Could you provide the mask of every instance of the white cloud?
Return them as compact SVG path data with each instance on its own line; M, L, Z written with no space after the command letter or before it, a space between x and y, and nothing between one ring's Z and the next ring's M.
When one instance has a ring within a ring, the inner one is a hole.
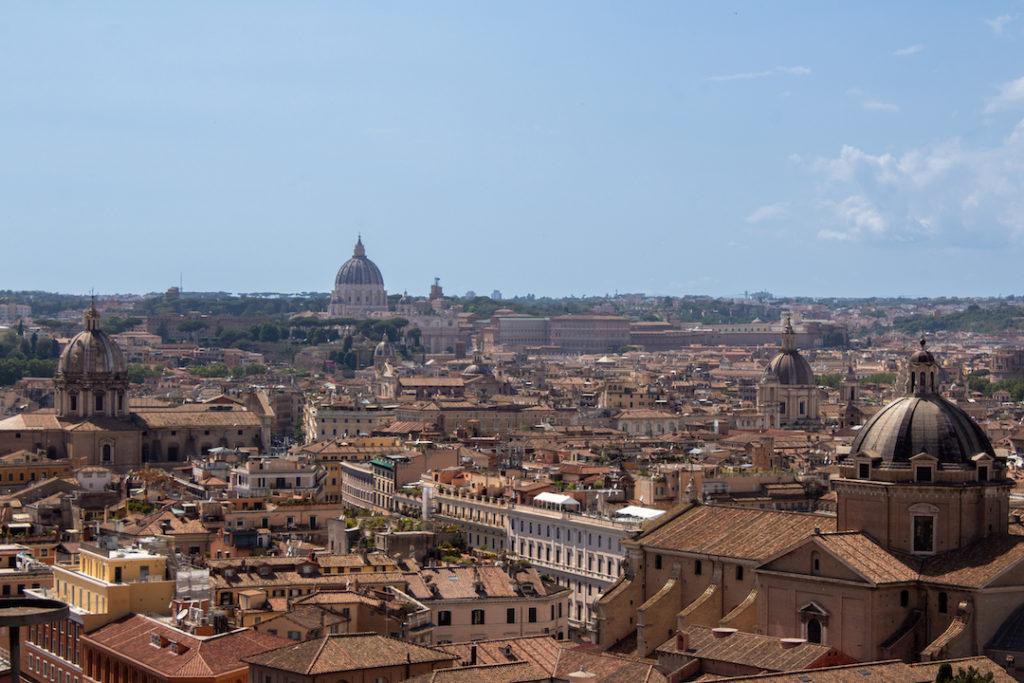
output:
M862 108L869 111L896 112L900 112L900 107L896 104L884 101L870 96L861 89L857 87L847 89L847 96L859 101Z
M985 23L990 27L994 34L998 35L1002 34L1006 25L1015 20L1016 16L1007 14L1003 14L993 19L986 19Z
M818 239L891 243L935 243L943 246L1005 248L1011 243L1024 244L1024 123L1024 119L998 143L987 147L970 146L955 138L898 153L872 154L851 145L843 146L837 156L801 163L817 177L817 201L807 216L815 220Z
M902 57L911 56L921 52L925 49L923 44L916 44L897 49L892 54L895 56Z
M861 104L865 110L873 111L896 112L900 112L900 107L896 104L873 99L864 99Z
M789 206L788 202L780 202L759 207L749 214L746 218L747 223L758 223L783 217L787 214Z
M779 76L809 76L812 72L810 68L803 66L779 66L767 70L748 72L744 72L722 75L708 77L706 80L713 82L723 82L743 80L751 80Z
M999 111L1018 107L1024 105L1024 77L1021 77L1005 83L1001 85L998 93L993 97L988 100L985 109L985 113L991 113Z

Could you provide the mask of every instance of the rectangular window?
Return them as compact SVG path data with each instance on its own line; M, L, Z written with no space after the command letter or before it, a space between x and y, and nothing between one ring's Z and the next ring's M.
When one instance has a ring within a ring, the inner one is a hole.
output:
M446 610L438 611L438 626L451 626L451 612Z
M744 569L742 565L738 565L736 568L736 581L742 581L744 574Z
M507 608L506 613L506 624L515 624L515 608Z
M929 466L920 466L916 468L916 482L922 482L927 483L932 481L932 468Z
M529 623L536 623L537 619L537 611L536 607L530 607L528 611L528 619Z
M934 517L927 515L915 515L913 518L913 548L914 552L934 552Z
M481 625L485 624L485 614L483 609L473 609L471 615L471 623L474 625Z
M697 575L701 575L702 573L702 562L701 560L697 560L695 561L694 570L694 574Z
M859 473L858 475L860 479L866 479L870 478L870 467L869 463L859 463Z
M655 558L655 569L659 569L659 571L662 567L662 557L660 554L656 554L654 560Z

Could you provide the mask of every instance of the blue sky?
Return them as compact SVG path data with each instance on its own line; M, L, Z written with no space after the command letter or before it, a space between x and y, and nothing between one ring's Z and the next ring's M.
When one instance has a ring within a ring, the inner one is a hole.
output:
M0 288L112 292L161 290L183 278L186 289L241 291L326 291L360 231L370 256L381 267L389 290L425 293L434 275L451 292L573 294L633 291L730 295L761 289L796 296L1022 294L1019 272L1024 242L1024 3L602 2L418 3L250 2L7 3L0 29L0 232L4 237Z

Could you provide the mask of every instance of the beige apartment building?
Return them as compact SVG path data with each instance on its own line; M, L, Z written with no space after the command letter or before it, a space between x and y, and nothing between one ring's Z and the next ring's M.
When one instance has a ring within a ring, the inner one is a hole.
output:
M567 638L568 589L543 581L534 568L508 575L503 568L492 566L469 567L458 566L424 569L416 575L409 575L407 594L431 610L434 625L433 644L439 644L538 635L549 635L558 639Z

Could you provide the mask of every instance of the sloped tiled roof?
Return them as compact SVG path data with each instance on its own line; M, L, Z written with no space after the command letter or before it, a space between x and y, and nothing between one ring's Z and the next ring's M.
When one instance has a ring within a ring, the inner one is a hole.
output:
M810 667L823 658L834 653L833 649L825 645L803 642L788 648L784 647L780 638L776 637L739 631L725 637L716 637L710 628L695 625L684 628L689 640L687 650L681 651L677 648L675 635L659 647L656 651L673 654L681 654L700 659L717 661L771 671L791 671Z
M196 637L143 615L132 615L106 625L82 637L115 656L126 658L171 677L189 677L218 676L248 668L243 658L276 648L286 641L276 637L246 629L204 638ZM161 647L152 644L152 635L160 636L168 643ZM169 645L178 642L182 647L175 653Z
M836 531L836 521L834 517L815 514L776 511L714 505L696 505L658 523L649 531L639 537L639 542L648 547L755 561L764 561L813 534L816 528L826 532Z
M372 633L330 635L320 639L291 644L246 658L247 663L309 676L341 672L428 662L453 662L454 657L449 653Z
M815 541L871 582L877 585L892 583L912 582L919 578L915 559L909 556L898 555L886 550L865 534L857 532L839 532L816 536Z

